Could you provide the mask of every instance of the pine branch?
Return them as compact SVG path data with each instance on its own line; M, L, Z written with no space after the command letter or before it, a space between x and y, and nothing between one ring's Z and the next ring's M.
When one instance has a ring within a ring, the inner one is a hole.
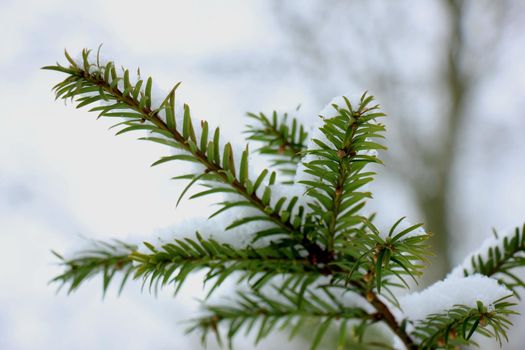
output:
M248 178L248 149L244 151L237 174L230 143L225 145L223 154L220 153L219 128L216 129L212 140L208 140L208 123L203 121L201 125L202 132L199 141L192 122L189 106L185 105L182 125L177 125L175 113L175 92L179 84L174 87L159 107L154 109L151 105L151 93L152 79L148 78L146 84L140 77L136 84L131 84L128 70L124 70L123 75L119 75L112 61L102 66L98 61L94 63L89 61L90 50L84 50L82 54L82 62L80 66L65 52L70 65L66 67L59 65L42 67L46 69L66 73L68 77L54 87L57 98L77 100L77 109L100 101L107 104L90 109L99 112L99 117L120 117L126 120L114 126L125 126L116 134L121 134L132 131L145 130L156 136L143 139L167 145L185 152L182 154L163 158L153 165L175 160L198 162L205 167L204 173L184 175L175 178L190 179L190 183L183 193L194 183L199 180L205 180L222 184L214 187L223 189L223 183L230 187L253 207L261 212L261 216L254 216L250 219L232 223L231 228L253 221L269 221L281 230L271 230L272 234L284 233L299 236L297 224L293 217L283 218L278 210L270 207L271 190L267 187L261 199L256 192L268 175L268 171L263 171L254 183ZM275 181L275 174L271 176L270 185ZM264 236L267 232L263 232L260 236Z
M144 241L145 246L151 253L138 252L137 247L120 242L112 243L97 241L92 248L78 252L69 260L54 252L66 268L65 272L54 278L51 282L60 282L62 287L69 284L68 293L76 291L81 284L97 274L103 274L103 290L105 294L111 282L117 274L124 273L119 294L131 275L135 279L142 279L144 284L149 284L150 289L154 286L156 291L159 286L173 285L177 294L190 273L203 269L207 270L204 282L213 282L209 295L227 278L234 273L242 272L238 277L238 282L247 281L252 289L259 289L271 281L274 277L283 276L285 281L284 286L300 289L304 293L306 287L325 273L300 255L304 255L291 247L274 244L261 248L235 248L228 244L220 243L212 239L205 239L198 233L195 239L177 239L158 248Z
M429 250L428 240L431 235L419 231L421 224L412 225L402 230L397 229L404 218L400 218L392 227L387 235L382 235L376 227L366 220L366 230L356 231L360 234L354 236L352 248L349 252L357 252L360 256L354 256L357 262L353 266L348 276L350 280L359 269L370 290L375 288L379 294L383 285L400 287L410 289L409 285L403 277L408 275L416 284L423 273L424 263L428 262ZM393 276L403 284L397 284L392 281ZM392 304L398 304L393 295L391 300Z
M382 137L384 126L373 123L375 118L384 117L383 113L377 112L378 106L368 106L374 98L365 94L361 98L358 108L354 110L349 100L344 98L345 106L332 105L336 113L334 117L324 119L320 137L311 139L316 147L305 151L312 159L304 162L305 172L313 178L299 181L310 188L306 194L316 201L310 205L314 215L321 223L322 227L320 236L329 254L333 254L336 245L340 238L345 238L353 226L362 223L363 217L357 214L364 205L364 199L372 197L369 192L357 192L358 189L373 180L373 172L362 173L363 168L370 163L381 163L380 159L365 153L378 149L386 149L382 145L369 141L373 138Z
M192 330L201 329L204 339L210 330L219 333L218 326L225 323L229 341L242 328L257 332L257 342L278 327L293 327L292 336L306 319L315 319L319 326L311 347L316 349L330 326L340 323L340 346L344 346L349 319L360 320L359 333L375 322L384 322L410 350L471 343L470 337L475 332L495 337L499 341L505 336L512 304L500 298L491 309L479 303L476 309L460 305L432 316L416 325L417 342L406 329L406 321L398 322L385 298L393 304L397 303L392 287L409 287L404 277L418 278L428 255L426 241L430 235L418 231L420 224L400 229L401 218L387 234L380 232L361 211L371 194L361 189L376 175L364 170L369 163L382 163L372 152L386 148L372 139L382 138L385 128L374 120L384 116L372 102L374 98L365 93L354 107L346 97L326 112L318 136L313 136L307 150L304 145L307 135L295 119L289 124L285 115L280 120L275 112L271 120L263 114L249 115L261 125L249 127L249 139L266 143L259 151L272 156L287 156L273 163L280 168L283 164L296 165L301 154L304 170L297 175L300 183L307 186L306 196L300 200L298 195L276 195L271 189L277 180L276 173L265 170L252 179L250 174L248 146L236 162L231 144L221 145L219 127L211 133L207 122L201 121L200 128L194 126L189 106L184 105L182 115L176 115L175 92L180 84L176 84L160 105L152 106L152 79L131 81L128 69L118 73L113 62L101 65L98 55L95 64L89 58L90 52L84 49L81 62L77 63L66 53L69 66L54 65L43 68L67 74L66 79L54 86L56 97L77 101L77 109L100 101L101 106L90 108L102 117L123 118L118 135L137 130L151 133L142 139L170 146L177 153L159 160L152 165L176 161L199 163L204 169L173 177L190 181L181 194L179 201L193 184L198 183L204 187L190 198L194 198L220 193L227 195L213 216L243 207L256 208L256 214L249 213L228 225L227 230L257 221L271 224L254 231L255 240L273 235L276 239L266 246L239 248L197 235L195 239L178 239L158 247L145 243L150 252L137 252L136 247L118 242L114 244L99 243L97 247L68 260L57 254L66 267L65 272L53 280L69 287L70 292L76 290L82 282L97 274L102 274L104 293L117 274L124 272L120 290L131 275L153 288L172 284L178 292L191 272L205 270L204 282L211 283L210 294L228 277L247 282L250 292L241 293L234 306L208 306L209 315L197 320ZM523 265L524 232L517 230L515 236L489 249L488 260L480 255L472 262L474 272L497 276L511 288L525 285L509 271ZM362 297L367 309L375 309L373 313L365 311L365 307L345 305L332 291L340 289ZM278 297L268 295L268 286L272 286Z
M457 305L453 308L442 313L434 314L416 324L415 336L422 340L419 348L423 350L439 348L454 349L459 346L472 344L477 345L470 339L474 333L479 333L485 336L495 338L501 344L503 338L507 340L506 332L511 324L508 320L508 316L518 314L509 308L515 304L504 301L511 296L507 296L494 302L489 308L478 301L477 308L473 308L463 305Z
M82 283L96 275L102 274L103 288L103 293L105 293L117 274L123 274L120 285L119 295L134 269L130 255L135 251L138 247L121 242L110 243L95 241L91 249L84 250L77 253L75 257L71 259L67 259L55 252L52 252L62 261L61 264L66 268L63 273L51 280L51 282L59 282L61 288L65 285L69 285L68 289L68 293L76 291Z
M249 247L242 249L236 249L227 244L223 244L211 239L205 240L198 234L195 240L188 238L174 241L157 248L148 243L144 243L152 253L139 253L135 247L122 244L115 245L99 242L95 248L80 253L78 257L64 262L68 269L52 281L70 284L69 292L75 291L82 283L98 273L102 273L104 282L104 294L112 280L118 273L124 273L119 292L120 293L129 277L140 279L156 291L159 286L174 285L175 293L179 291L189 274L198 270L207 269L204 281L211 281L210 294L227 278L239 272L238 281L248 281L252 290L256 291L271 282L274 277L280 276L284 277L282 285L277 288L307 300L306 294L312 294L310 287L320 276L332 275L332 283L336 285L336 280L343 280L348 272L342 269L336 264L320 268L305 258L300 258L301 254L287 246L283 247L276 245L257 249ZM356 280L350 282L353 289L370 303L378 312L373 315L374 321L383 321L408 344L412 344L410 339L402 327L398 324L388 307L367 286Z
M367 122L383 114L372 113L377 107L366 107L373 98L364 96L356 115L352 112L350 103L346 100L350 111L340 108L338 117L326 121L323 132L335 131L335 136L326 135L338 149L334 151L318 142L320 149L310 151L317 156L323 156L327 162L306 164L307 172L325 175L331 168L326 163L330 161L342 170L343 188L332 191L318 185L320 191L326 190L330 203L329 210L335 214L329 219L320 205L312 205L317 216L324 223L328 233L325 242L301 232L301 210L298 217L292 217L293 204L298 199L292 199L286 211L280 210L287 199L277 201L276 209L270 207L271 189L267 186L261 199L257 194L257 187L261 185L268 172L262 172L254 183L250 181L248 175L248 150L244 151L238 173L234 162L231 146L227 143L221 156L219 149L219 128L215 131L213 139L208 141L208 126L206 122L201 123L202 132L199 140L192 122L189 107L185 104L182 128L178 126L175 116L175 93L178 83L172 90L161 105L154 109L151 105L151 77L147 81L144 88L142 78L135 85L130 82L129 71L125 69L122 76L118 74L112 62L104 65L89 62L89 51L84 50L81 67L66 54L70 67L57 66L43 67L68 74L68 78L54 87L57 97L76 99L78 108L103 100L107 104L90 110L100 112L99 117L123 117L125 121L116 125L125 127L118 134L139 130L149 131L156 136L145 138L151 141L161 143L183 151L184 154L164 158L154 164L175 160L196 161L205 166L204 173L179 176L191 180L190 185L196 181L220 182L220 186L210 185L213 191L225 191L224 185L228 186L245 199L247 203L260 210L261 216L244 218L231 224L229 229L254 220L266 220L274 223L281 231L272 229L257 233L257 237L281 232L290 235L283 242L293 246L296 237L300 238L299 243L307 250L309 263L324 269L323 274L335 275L334 271L325 268L333 262L336 234L335 220L341 215L350 216L351 220L342 220L344 228L350 225L355 213L363 206L355 203L368 195L354 191L371 180L371 173L359 174L360 170L368 163L379 161L375 158L361 152L383 147L368 140L372 137L377 137L384 127ZM166 270L154 271L144 270L151 281L159 281L158 275L171 276ZM319 192L310 191L310 196L323 204L323 195ZM313 232L319 231L311 217L305 220ZM235 207L234 203L224 202L223 210ZM312 280L307 279L301 288L304 292ZM186 264L188 272L200 265ZM177 270L180 266L172 263L170 269ZM175 278L179 281L184 280L180 272ZM275 174L270 177L270 186L275 180ZM212 193L208 190L197 195L204 195ZM323 249L318 243L327 245ZM286 218L280 215L287 212ZM335 185L341 185L340 179Z
M337 321L341 323L339 330L339 348L344 348L346 340L346 334L349 320L358 320L371 323L376 321L376 315L367 313L364 309L357 307L348 307L344 305L327 289L323 289L320 294L310 292L303 296L292 290L277 289L278 297L272 297L261 292L239 293L234 306L205 306L209 315L195 320L189 331L201 330L204 342L209 331L213 331L220 343L221 339L219 325L226 325L226 335L229 341L239 332L244 329L246 333L256 333L256 343L277 329L291 328L290 338L293 338L308 320L313 320L318 325L310 350L316 349L332 323Z
M291 178L295 175L298 164L302 155L302 152L306 150L306 140L308 135L303 125L295 118L293 117L290 125L287 112L280 117L275 110L272 114L271 119L263 113L256 114L248 112L247 116L255 121L255 125L248 125L246 132L249 135L247 139L264 143L257 151L262 154L268 155L272 157L272 166L278 168L282 174ZM292 180L283 182L287 184L293 184Z
M413 225L399 232L395 230L403 219L403 217L394 224L385 239L369 220L365 221L366 226L361 229L361 234L357 236L353 249L358 252L363 252L352 265L346 266L348 272L347 276L346 285L351 285L374 307L381 319L402 341L408 350L418 349L417 345L406 331L404 324L398 323L390 308L378 296L383 285L390 294L389 301L394 305L398 304L394 294L390 291L389 286L410 288L402 276L407 275L411 277L417 282L416 277L420 277L422 267L421 262L426 260L429 246L425 243L429 239L429 234L422 234L415 231L422 225ZM402 281L402 286L389 280L392 276ZM360 277L356 278L355 274L360 271ZM337 267L345 267L338 263ZM362 229L369 228L368 232Z
M222 244L213 240L204 240L199 235L196 240L185 239L164 245L160 250L149 245L152 254L132 253L132 259L137 263L135 278L143 277L145 283L149 280L149 287L174 283L178 292L188 274L199 269L208 269L204 281L213 281L210 293L235 272L242 272L237 279L249 281L252 290L258 290L272 281L274 277L280 276L284 277L284 281L280 287L275 287L280 291L286 289L297 296L302 296L306 293L312 293L310 288L319 277L328 275L332 278L330 285L337 286L337 281L344 281L349 272L336 262L325 266L312 264L307 258L300 258L301 254L287 247L272 246L258 249L251 248L235 249L226 244ZM369 284L363 283L358 280L350 280L350 287L367 300L378 312L374 315L375 321L384 321L407 345L409 349L416 347L402 326L398 324L394 316L387 306L373 291L373 283ZM347 285L343 290L349 290ZM386 271L383 276L387 275Z
M508 235L496 241L484 252L472 256L471 261L471 269L464 268L462 273L466 276L476 273L495 278L513 292L519 297L517 290L520 287L525 287L524 281L515 274L514 269L525 267L525 225L520 228L518 226L512 235Z
M155 286L173 284L176 292L180 289L189 273L203 269L207 270L204 280L205 283L211 280L212 286L208 294L212 293L221 283L233 274L241 272L237 276L239 282L246 280L254 290L259 289L271 281L274 277L281 276L285 277L287 286L295 285L304 291L305 287L301 287L302 283L312 284L322 273L317 266L313 265L305 258L301 258L301 253L292 247L275 244L260 248L235 248L228 244L218 242L212 239L205 239L198 233L195 239L177 239L156 249L152 244L145 243L151 252L147 254L135 252L130 256L136 265L135 278L143 278L144 283L149 282L150 287Z

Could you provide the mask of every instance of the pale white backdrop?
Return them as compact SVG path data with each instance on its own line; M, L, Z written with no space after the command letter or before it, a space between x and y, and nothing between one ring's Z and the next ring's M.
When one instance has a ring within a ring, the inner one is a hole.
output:
M102 301L100 281L93 281L69 296L47 283L61 270L49 250L69 252L85 243L85 237L99 239L117 238L130 240L153 239L157 233L179 220L199 215L208 210L204 202L188 202L176 209L175 204L181 186L169 180L177 169L148 167L165 151L158 147L136 141L131 136L113 137L105 121L95 121L94 116L53 99L51 87L61 76L38 68L62 59L64 47L74 54L84 47L96 48L102 42L105 56L129 67L141 66L141 71L154 76L158 85L168 90L174 82L182 81L181 94L197 116L221 125L226 137L239 138L246 111L270 111L274 109L292 109L301 102L306 122L311 123L322 106L305 83L306 78L282 68L291 61L289 42L284 40L273 18L275 8L267 1L146 1L0 0L0 349L196 349L200 347L197 335L184 335L184 321L194 316L202 291L197 275L175 300L167 290L154 299L132 282L119 298L113 288ZM458 244L458 257L489 235L491 227L507 228L525 222L525 143L521 138L502 145L505 131L525 130L524 98L525 66L523 62L511 71L499 75L492 85L493 109L499 112L483 114L471 126L471 137L483 140L487 150L471 149L464 143L465 165L457 171L466 179L460 184L458 200L464 202L464 212L470 219L463 244ZM388 219L407 215L417 221L419 215L405 190L383 176L378 181L377 207L387 211ZM418 6L417 10L429 26L433 25L433 7ZM284 344L284 337L278 337L257 347L267 349ZM486 130L483 125L496 125L498 134L476 135L475 129ZM525 52L513 47L509 54L518 62ZM518 349L523 336L517 333L509 349ZM251 340L240 338L239 349L251 348ZM367 90L366 86L341 87L340 94L352 89ZM417 65L419 55L413 55L406 63ZM489 162L484 158L477 155L493 152ZM343 39L334 37L334 45L339 45Z

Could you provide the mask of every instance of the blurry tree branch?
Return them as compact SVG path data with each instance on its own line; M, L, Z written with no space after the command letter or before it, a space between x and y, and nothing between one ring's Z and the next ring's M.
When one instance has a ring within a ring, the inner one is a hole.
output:
M275 1L274 12L277 21L291 46L290 52L296 55L296 66L316 90L314 95L323 100L341 91L317 91L317 83L335 76L334 90L352 84L373 87L375 92L381 95L388 105L390 101L409 100L421 89L427 89L431 100L439 106L439 130L432 130L433 134L439 134L430 142L425 134L412 132L407 125L419 117L413 111L399 103L394 103L397 127L391 128L394 140L404 152L391 152L387 161L393 174L413 189L415 202L420 209L429 230L434 233L432 244L436 254L428 274L429 281L443 277L450 268L450 259L447 255L454 231L461 228L461 219L455 215L454 203L450 203L449 196L454 180L453 175L458 158L458 145L462 135L462 127L468 115L466 105L484 78L491 74L491 68L498 57L498 45L504 33L512 1L492 2L473 2L454 0L440 2L442 17L436 20L444 23L445 31L441 46L436 51L435 61L428 64L436 73L424 78L405 73L394 58L395 52L401 50L410 51L396 35L410 35L417 41L426 39L417 35L419 29L404 23L411 10L403 3L385 3L377 4L359 1L341 1L335 0L328 3L318 2L307 12L292 4ZM480 11L489 17L490 35L478 35L473 28L473 16ZM349 20L339 21L332 28L328 25L339 14L345 14ZM340 39L327 42L327 36ZM407 168L407 163L416 164L417 172L413 166Z

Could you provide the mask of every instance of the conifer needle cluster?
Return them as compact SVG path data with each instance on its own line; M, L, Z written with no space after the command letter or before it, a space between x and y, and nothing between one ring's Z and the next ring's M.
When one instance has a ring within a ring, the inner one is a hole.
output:
M380 119L385 117L371 95L365 93L356 102L344 97L333 103L321 115L322 124L310 136L300 121L287 115L256 113L248 113L251 123L247 130L247 139L261 146L253 152L247 145L238 155L230 143L223 139L219 128L213 128L205 121L196 122L188 105L179 106L176 100L177 84L157 103L152 95L152 78L144 78L110 62L101 63L99 54L83 49L80 61L75 60L66 52L67 63L43 67L64 74L66 78L53 87L57 98L74 101L77 108L87 107L101 118L111 118L118 129L117 135L132 132L146 133L141 139L171 147L173 153L153 163L189 162L200 165L187 173L177 174L176 179L186 182L178 202L189 192L193 198L222 194L225 198L211 216L221 215L228 211L238 211L244 215L228 223L225 232L242 226L252 230L252 242L243 246L235 246L199 233L196 226L191 238L177 238L162 244L144 242L142 248L122 242L101 242L67 260L59 254L64 270L53 279L72 292L92 276L102 275L104 293L113 281L118 280L120 291L129 280L140 280L150 291L164 286L178 292L191 272L202 271L211 296L226 279L235 279L240 285L233 302L205 305L206 314L194 320L189 330L201 333L204 341L210 334L229 345L237 334L251 333L257 342L278 330L287 330L293 338L305 327L314 327L311 338L311 349L316 349L335 329L337 349L346 349L352 341L372 348L449 349L472 343L474 333L505 340L513 304L510 299L525 283L513 272L524 265L525 231L519 229L511 236L495 242L488 250L472 257L470 265L461 269L462 278L481 275L497 279L501 285L493 298L473 295L472 302L454 305L420 319L412 319L405 314L408 303L400 303L396 295L419 281L429 255L427 242L429 235L418 225L407 225L402 217L387 230L378 228L363 209L371 194L365 188L374 178L373 165L382 163L376 152L386 149L381 142L386 130ZM271 157L272 168L255 173L249 157L254 152ZM368 330L379 325L387 329L393 340L371 341L365 336ZM297 191L279 191L279 184Z

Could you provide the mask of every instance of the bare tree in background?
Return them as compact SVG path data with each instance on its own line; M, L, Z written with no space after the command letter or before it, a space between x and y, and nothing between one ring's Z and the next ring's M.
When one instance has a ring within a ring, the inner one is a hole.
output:
M392 147L401 147L403 152L388 152L402 157L388 160L389 169L412 190L414 200L429 231L434 233L432 244L436 255L427 276L427 282L443 277L451 268L449 252L454 233L462 234L462 220L449 196L454 182L454 172L459 153L458 146L466 120L470 117L467 105L486 77L490 77L500 52L499 46L505 34L505 27L512 21L511 14L520 5L510 1L470 1L450 0L419 3L406 1L394 2L333 0L324 2L307 2L309 6L301 6L296 2L275 1L274 8L276 19L290 46L290 53L295 54L294 64L303 75L310 78L313 94L324 102L332 96L341 93L341 87L351 84L369 87L380 97L389 112L397 117L390 120L401 124L389 131L394 133ZM403 125L420 120L421 131L417 133ZM320 81L333 88L319 91L317 87Z

